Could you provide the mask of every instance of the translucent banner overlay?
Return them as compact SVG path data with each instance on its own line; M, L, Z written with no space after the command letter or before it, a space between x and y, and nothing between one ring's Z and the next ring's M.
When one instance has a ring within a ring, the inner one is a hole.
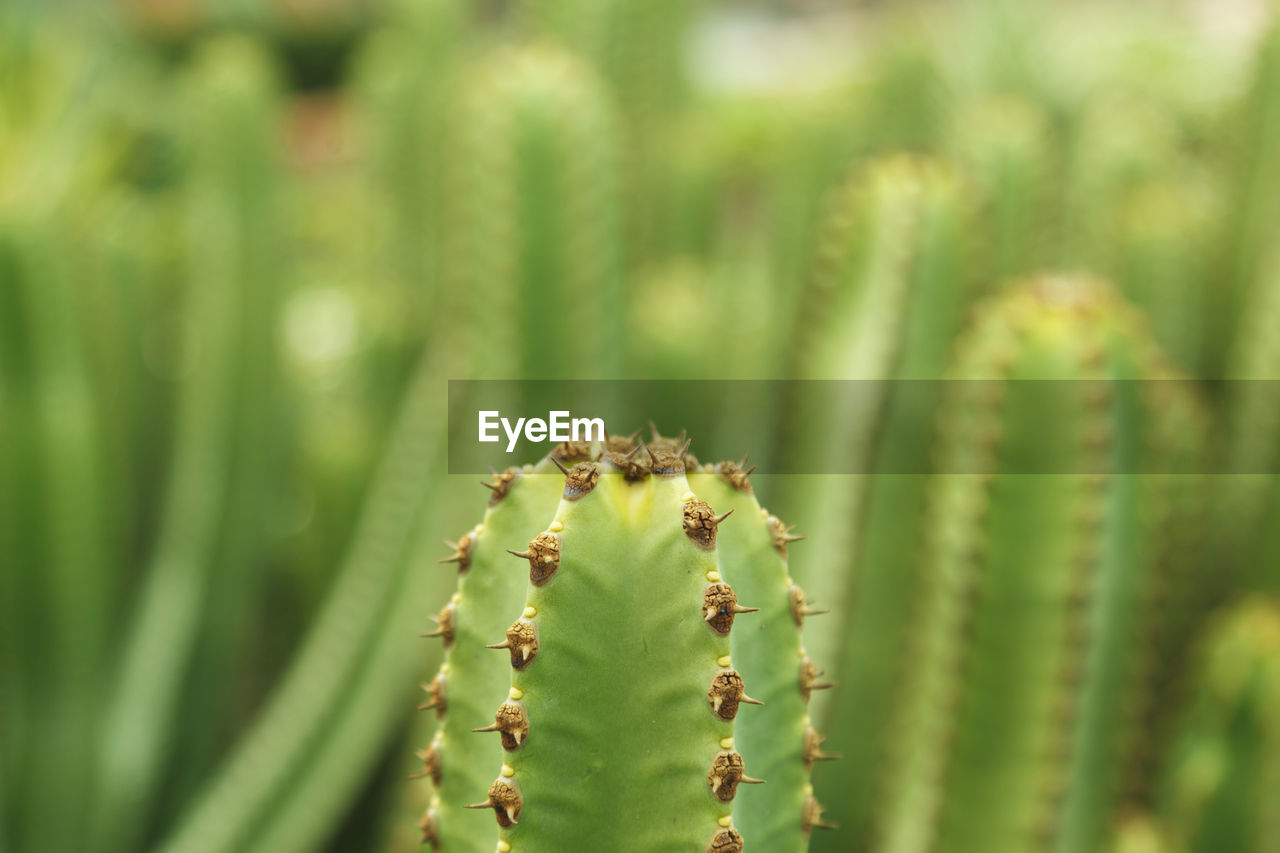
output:
M702 463L750 455L759 475L1066 474L1270 475L1280 472L1280 380L1065 380L599 381L449 381L449 473L476 474L537 461L566 437L596 438L601 424L612 434L651 436L651 423L666 437L685 432L693 440L690 450Z

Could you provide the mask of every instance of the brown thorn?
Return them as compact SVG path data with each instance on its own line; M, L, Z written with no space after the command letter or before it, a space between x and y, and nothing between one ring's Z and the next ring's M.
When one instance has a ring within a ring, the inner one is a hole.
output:
M718 525L726 519L735 511L731 509L720 515L714 518L715 523Z
M554 456L550 456L549 458L564 475L568 476L570 472L568 468L567 468L560 462L558 458Z
M745 694L738 700L743 703L762 706L766 704L759 700L750 697Z
M490 649L507 649L511 648L511 644L509 640L504 640L503 642L496 644L490 644L485 646L485 648Z
M440 559L436 562L440 563L460 563L463 558L459 555L454 555L449 557Z
M683 441L683 446L677 455L681 457L685 456L687 453L691 444L692 438L685 439L685 432L683 429L677 441Z
M652 418L648 423L651 433L652 438L650 439L655 441L660 439L661 435L656 426Z
M479 482L487 488L495 492L500 491L502 487L500 484L492 483L483 480Z
M803 615L808 616L829 614L830 610L826 608L807 608L801 611Z
M645 445L642 443L638 443L633 448L624 458L628 462L634 458Z
M736 614L758 612L760 608L754 607L746 607L734 605L733 612Z
M763 784L766 780L743 775L737 780L741 783L752 784Z
M658 461L654 453L651 448L647 445L643 445L651 460L654 465L657 465Z
M758 469L758 465L752 465L750 468L743 470L742 474L743 478L751 476L749 475Z
M468 804L464 806L464 808L471 809L489 809L493 807L492 801L485 801L485 802L474 804Z
M475 728L471 730L474 733L483 733L496 732L501 730L497 723L495 723L488 726L479 728Z
M459 547L458 543L446 539L442 539L443 544L447 547L453 550L457 550Z
M641 433L641 429L638 429L628 436L628 441L634 444L638 440Z
M518 552L512 549L507 549L508 553L523 559L530 559L533 555L528 551L522 552Z

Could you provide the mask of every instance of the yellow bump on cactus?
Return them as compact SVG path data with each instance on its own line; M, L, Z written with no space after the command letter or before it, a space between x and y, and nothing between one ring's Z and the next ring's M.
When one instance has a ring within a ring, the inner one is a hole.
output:
M715 571L709 571L706 575L707 580L713 583L717 583L721 581L721 576L719 572Z
M524 618L533 619L537 614L537 609L532 606L528 606L524 609L523 614Z
M732 749L734 745L734 739L731 737L725 737L720 740L720 745L722 749Z
M722 655L717 660L718 665L722 667L729 667L731 664L731 657L728 655Z
M501 768L501 776L509 778L515 776L515 770L509 765L503 764Z
M728 827L732 824L732 819L730 815L726 815L718 818L717 824L722 827Z
M509 842L500 839L497 845L497 849L498 853L510 853L512 848Z
M553 533L559 533L564 530L564 526L562 522L558 521L552 521L550 525L548 526L548 530Z
M516 687L512 687L509 692L509 698L515 701L519 701L523 698L524 694L522 690Z

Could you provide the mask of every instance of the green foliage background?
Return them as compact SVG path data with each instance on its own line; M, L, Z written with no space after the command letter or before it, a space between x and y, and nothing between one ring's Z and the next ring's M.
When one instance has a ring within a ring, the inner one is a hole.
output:
M437 543L479 516L481 487L445 473L445 380L467 378L702 379L943 378L974 303L1042 271L1086 271L1108 279L1139 311L1176 372L1203 382L1204 454L1234 470L1274 470L1280 445L1280 410L1207 379L1280 379L1280 27L1264 3L714 3L709 0L238 0L123 0L119 4L5 3L0 22L0 849L25 852L416 850L414 820L426 794L404 780L429 724L411 720L417 681L438 665L438 647L415 639L454 584ZM1161 535L1203 544L1173 592L1184 596L1153 721L1158 749L1113 808L1119 850L1214 850L1216 825L1249 826L1231 849L1277 850L1276 808L1260 796L1279 765L1272 670L1254 661L1275 643L1280 567L1280 484L1263 476L1210 478L1194 487L1203 510ZM833 452L833 422L791 414L779 400L780 422L760 425L761 499L814 540L792 560L818 602L845 602L877 565L917 563L913 486L880 482L861 516L865 483L762 476L792 450ZM807 629L817 659L845 660L844 683L889 696L895 676L870 645L875 621L857 622L846 608ZM872 850L879 781L822 766L816 792L843 827L814 842L818 850ZM888 411L889 439L867 438L869 459L926 452L948 424ZM1213 608L1258 595L1210 647L1203 692L1193 647ZM837 690L824 725L856 738L862 721ZM910 610L911 586L889 578L882 620ZM1261 684L1250 694L1223 661L1256 639L1272 645L1237 652ZM918 296L901 328L885 295L900 283Z

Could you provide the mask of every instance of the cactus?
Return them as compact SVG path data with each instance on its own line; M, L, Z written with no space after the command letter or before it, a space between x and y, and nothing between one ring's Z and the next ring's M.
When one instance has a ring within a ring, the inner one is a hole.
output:
M1236 137L1231 140L1231 162L1233 166L1230 201L1226 207L1235 215L1223 217L1220 243L1226 255L1223 259L1223 284L1213 290L1212 314L1206 319L1208 333L1217 346L1217 355L1225 357L1238 324L1245 320L1245 299L1270 258L1276 219L1280 214L1280 160L1274 153L1280 143L1280 13L1275 13L1275 18L1258 47L1250 90L1232 128ZM1211 377L1223 376L1223 365L1215 365Z
M1227 567L1234 581L1243 583L1249 588L1273 594L1280 593L1280 538L1274 521L1280 513L1280 408L1276 387L1280 374L1280 347L1270 331L1280 319L1280 251L1274 251L1268 265L1251 288L1229 360L1231 378L1228 397L1226 470L1236 476L1222 479L1224 496L1214 530L1225 539L1220 543L1231 562Z
M925 497L923 477L911 473L929 457L930 428L940 386L936 381L920 383L911 394L893 396L894 380L938 380L944 375L952 344L977 288L964 277L968 213L963 186L953 173L928 161L892 157L857 172L836 194L828 212L818 273L802 325L810 347L798 372L811 377L874 380L860 385L876 397L872 414L850 407L865 396L848 387L834 396L839 409L814 409L815 401L801 400L795 422L822 423L828 426L801 446L806 451L799 470L820 471L825 459L843 459L857 472L893 471L875 476L796 478L792 510L803 528L823 531L822 540L796 562L796 576L819 604L849 615L809 638L815 657L831 662L839 683L829 706L814 708L832 737L832 749L845 757L836 771L845 795L830 804L843 838L826 837L816 846L863 843L874 807L873 784L881 766L913 591L911 572Z
M1057 225L1054 217L1056 152L1053 147L1051 117L1036 103L1010 97L996 97L972 103L957 115L951 136L954 157L974 176L981 192L984 223L989 230L979 261L984 279L998 280L1027 275L1053 261Z
M887 783L878 850L888 853L1099 849L1117 812L1150 643L1144 633L1154 600L1154 529L1162 510L1161 479L1134 472L1158 470L1166 450L1154 418L1176 407L1167 384L1126 381L1169 375L1131 312L1102 284L1088 280L1046 278L1015 290L984 309L961 348L953 373L956 383L943 409L940 472L932 478L914 641L903 663L908 675ZM1117 382L1043 380L1125 380Z
M458 591L436 619L448 653L423 706L441 717L434 740L420 753L434 796L421 824L425 841L440 850L498 850L673 849L742 850L744 843L771 850L805 850L809 831L823 821L806 777L813 762L825 757L805 711L809 694L824 685L800 643L798 623L809 610L786 572L785 548L795 538L753 500L747 472L731 462L699 469L684 440L655 435L647 445L634 437L562 444L539 466L504 470L489 486L494 492L484 522L451 545L461 576ZM514 582L504 550L529 562L529 584ZM760 684L768 715L745 723L760 700L746 694L749 678ZM757 764L772 774L755 798L745 792ZM759 609L740 601L735 588L761 596ZM489 809L497 821L483 820L465 809ZM712 509L709 495L728 507Z
M271 503L273 476L271 465L279 435L275 348L281 295L276 221L281 212L273 121L278 93L268 61L253 43L231 39L206 46L187 84L192 108L189 175L185 191L187 284L181 357L194 359L180 394L177 434L163 522L108 719L109 736L102 743L107 794L98 813L102 835L125 848L135 847L174 747L165 734L179 712L205 718L215 705L213 684L197 673L223 669L232 658L245 600L255 598L256 567L263 556L265 528L253 523ZM216 745L203 741L186 745L187 760L205 772ZM205 669L189 670L197 654ZM201 623L218 627L199 636ZM199 730L213 734L211 721Z
M1195 701L1183 723L1164 787L1160 811L1183 849L1191 853L1225 850L1253 853L1277 850L1280 837L1280 814L1276 808L1275 794L1280 783L1280 611L1274 601L1254 598L1224 613L1206 637L1197 674Z
M446 313L463 339L457 343L472 363L484 364L490 377L522 376L539 379L571 376L587 363L601 376L617 376L622 348L620 179L617 134L611 108L594 74L571 56L547 47L503 52L468 77L455 112L449 172L443 179L447 229L442 254L454 300ZM491 318L522 316L519 344L497 348L490 345ZM547 343L546 331L557 327L575 330L553 346Z

